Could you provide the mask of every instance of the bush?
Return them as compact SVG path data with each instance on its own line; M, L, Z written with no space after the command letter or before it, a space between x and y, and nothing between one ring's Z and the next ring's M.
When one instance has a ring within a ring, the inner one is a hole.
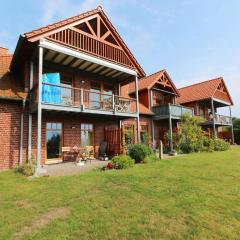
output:
M224 140L222 139L216 139L212 140L213 142L214 150L217 151L225 151L229 149L230 148L230 144Z
M212 139L206 138L204 141L204 150L209 151L207 152L220 151L225 151L229 149L230 148L230 144L224 140L222 139Z
M150 163L155 162L159 160L161 160L155 155L150 155L146 157L145 157L142 162L145 163Z
M134 165L134 161L130 156L124 155L121 155L113 157L111 161L115 169L125 169L131 167L135 166Z
M26 176L32 176L34 174L35 170L35 165L27 163L25 164L20 165L16 168L16 172L20 173Z
M153 154L153 150L149 147L143 144L135 144L137 145L133 145L129 150L129 156L136 161L134 162L136 163L141 163L146 157L151 155Z

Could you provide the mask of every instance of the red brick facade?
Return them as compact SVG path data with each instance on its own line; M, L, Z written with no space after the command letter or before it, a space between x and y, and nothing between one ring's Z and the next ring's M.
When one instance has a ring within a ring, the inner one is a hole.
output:
M10 101L0 100L0 147L1 151L0 158L0 169L5 169L14 167L18 164L19 160L20 146L20 127L21 123L22 101ZM27 155L27 146L28 126L27 115L25 111L24 118L24 123L23 146L23 162L26 161Z

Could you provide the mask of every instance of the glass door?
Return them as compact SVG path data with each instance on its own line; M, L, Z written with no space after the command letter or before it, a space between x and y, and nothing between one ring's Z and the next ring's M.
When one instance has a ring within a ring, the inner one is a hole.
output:
M60 160L61 156L62 140L62 123L52 122L48 122L47 125L47 135L46 133L47 141L47 162L53 162L57 160Z
M89 156L92 157L94 156L94 128L93 124L89 123L82 123L81 126L81 147L85 148L86 149Z

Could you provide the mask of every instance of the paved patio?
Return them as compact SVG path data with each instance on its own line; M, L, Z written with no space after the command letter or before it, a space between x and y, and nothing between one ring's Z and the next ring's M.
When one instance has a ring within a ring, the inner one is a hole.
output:
M63 176L76 174L94 169L95 168L104 165L105 165L110 161L105 161L95 160L95 159L91 161L91 164L89 160L85 165L81 166L77 165L73 162L59 163L58 164L44 165L43 168L46 172L45 176Z

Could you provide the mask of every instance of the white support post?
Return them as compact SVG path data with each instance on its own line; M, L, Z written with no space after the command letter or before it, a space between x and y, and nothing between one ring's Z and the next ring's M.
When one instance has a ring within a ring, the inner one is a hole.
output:
M39 67L38 84L38 106L37 123L37 169L40 169L41 167L41 137L42 119L42 109L41 105L42 99L42 79L43 61L43 49L40 45L39 50Z
M28 134L28 160L29 164L31 162L32 148L32 114L33 113L29 112L29 117ZM33 77L34 65L32 60L30 63L30 83L29 88L30 86L30 91L32 90L33 86ZM31 105L31 102L30 103Z
M169 111L169 126L170 140L170 151L172 154L173 150L173 137L172 122L171 113L170 104L168 105Z
M115 112L115 95L113 93L112 98L112 107L114 114Z
M150 105L152 111L153 103L153 94L151 89L150 92Z
M135 80L135 87L136 99L136 103L137 119L137 142L140 143L140 127L139 112L139 105L138 90L138 78L136 73Z
M233 123L232 118L231 106L229 106L229 110L231 122L231 126L232 138L232 144L235 144L234 137Z
M82 88L81 87L80 93L81 97L80 95L80 105L82 112L84 109L84 96L83 98L84 92Z
M214 102L212 97L211 100L211 106L213 118L213 130L214 138L217 138L216 128L215 121L215 115Z
M121 83L119 81L118 86L118 96L121 96Z

